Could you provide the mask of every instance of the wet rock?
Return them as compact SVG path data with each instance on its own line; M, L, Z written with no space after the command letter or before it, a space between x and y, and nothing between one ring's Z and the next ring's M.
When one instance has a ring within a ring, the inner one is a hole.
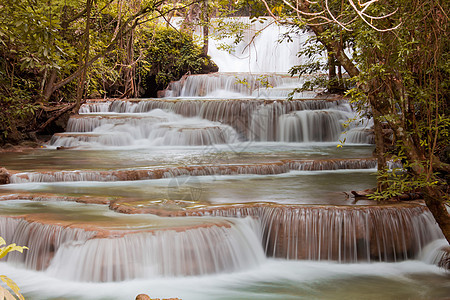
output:
M445 247L441 249L442 253L442 255L438 263L438 266L448 271L450 271L450 247Z
M20 145L20 147L27 148L36 148L40 146L40 144L39 143L35 141L30 141L29 140L22 142Z
M14 145L10 143L5 143L2 147L3 150L10 150L14 148Z
M3 168L0 168L0 184L9 184L10 182L10 174L7 169Z
M149 298L151 297L145 294L140 294L136 296L135 300L182 300L178 298L162 298L164 299L156 298Z

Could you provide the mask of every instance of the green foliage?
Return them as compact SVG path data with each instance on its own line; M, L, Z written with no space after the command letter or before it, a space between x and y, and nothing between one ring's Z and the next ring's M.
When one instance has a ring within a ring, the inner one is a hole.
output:
M47 100L63 100L69 101L75 97L75 83L66 86L46 100L44 96L45 89L50 85L51 74L56 73L55 80L60 80L74 72L80 60L82 41L80 32L84 25L83 14L78 17L73 17L83 11L86 1L78 0L58 0L46 2L35 0L19 0L3 2L0 12L0 143L5 141L16 142L20 141L22 136L19 132L33 130L32 126L36 124L36 112L42 105L47 104ZM103 1L98 0L98 5L104 5Z
M5 240L0 236L0 259L4 257L9 253L13 251L17 251L23 254L23 250L28 249L27 247L23 246L18 246L15 244L6 245ZM0 275L0 280L4 282L15 294L20 300L24 299L20 292L20 290L16 283L6 276L4 275ZM16 298L6 289L0 286L0 300L6 299L7 300L15 300Z
M196 74L201 72L211 64L209 57L203 57L201 48L195 44L193 38L187 34L170 28L157 26L144 32L139 45L144 50L139 72L143 80L143 86L145 90L151 88L150 84L154 82L159 86L165 88L170 81L177 80L183 75L187 73L192 74Z
M35 82L31 80L23 79L16 82L12 88L5 89L4 85L0 85L0 140L7 138L12 134L14 134L20 124L26 127L27 120L31 119L34 115L39 106L28 99L34 99L31 90ZM31 88L27 86L31 84ZM4 80L0 80L1 83Z
M229 53L233 53L236 45L243 41L245 32L250 26L250 24L242 22L241 20L233 18L218 18L211 24L213 29L212 35L211 37L217 41L219 50L227 51ZM220 41L232 39L232 42L222 42Z
M257 92L257 96L260 96L261 90L264 89L268 89L273 88L273 87L269 81L269 75L260 75L256 76L256 74L253 78L254 80L249 81L245 78L240 78L239 76L235 76L235 83L243 86L247 89L249 94L251 94L255 91Z
M270 11L280 17L282 21L292 24L300 29L312 29L316 35L315 39L320 45L310 45L299 54L311 59L305 65L294 67L291 71L292 75L313 74L328 67L317 60L314 56L326 54L337 58L342 49L351 49L348 61L341 54L339 61L353 77L344 86L354 106L367 116L376 115L381 127L393 133L393 145L384 145L389 151L386 156L400 157L404 167L402 172L388 172L382 169L379 174L379 189L373 198L379 200L399 195L404 192L419 190L426 191L448 189L448 183L442 183L448 169L436 158L448 145L449 128L450 78L450 49L449 20L450 2L438 0L369 1L352 6L350 1L335 1L297 2L302 13L297 12L292 8L283 7L284 1L269 0ZM313 89L321 86L326 87L334 85L321 77L304 85L302 89ZM383 134L379 128L378 134Z
M390 128L394 129L395 146L391 151L392 156L401 158L405 172L400 173L380 170L379 181L384 188L374 194L373 198L378 200L385 199L406 192L421 190L428 187L440 188L440 174L435 171L431 163L448 144L450 122L449 117L450 74L449 70L450 40L448 33L448 18L441 12L449 9L448 4L426 1L405 0L400 3L383 3L384 7L375 6L376 9L387 11L398 9L394 15L384 21L387 26L402 23L395 31L381 32L365 26L356 27L355 49L354 58L360 67L361 73L355 80L359 83L349 94L360 103L369 101L367 89L376 97L377 102L372 104L381 113L380 121Z
M132 45L134 36L139 37L138 25L149 21L156 16L155 7L161 2L152 0L131 1L87 0L54 0L50 1L32 0L15 0L2 3L0 13L0 144L7 142L21 142L23 131L35 131L45 120L46 113L36 113L39 109L57 102L71 102L76 100L81 89L83 95L101 96L113 90L118 90L130 79L124 77L133 73L137 63L134 59L133 47L129 45L130 37ZM79 79L86 64L86 76L83 75L83 84L79 85ZM160 6L161 14L169 9ZM88 3L93 3L90 9L88 18Z
M394 158L394 162L403 162L403 168L394 168L391 170L382 169L377 172L377 180L383 187L383 189L378 189L372 194L368 196L369 199L379 201L383 201L391 199L395 199L404 194L413 193L417 192L426 187L434 188L442 184L440 181L436 179L438 174L432 174L432 176L424 172L416 176L407 171L413 167L407 160L405 156L401 158L396 156ZM423 164L429 166L429 162L423 162ZM447 201L450 199L441 199Z

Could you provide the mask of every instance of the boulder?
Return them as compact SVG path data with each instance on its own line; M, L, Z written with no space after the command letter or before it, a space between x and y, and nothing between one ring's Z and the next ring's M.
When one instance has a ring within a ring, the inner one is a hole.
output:
M6 184L10 183L10 175L6 168L0 168L0 184Z
M448 271L450 271L450 247L445 247L441 249L441 256L438 262L438 266Z

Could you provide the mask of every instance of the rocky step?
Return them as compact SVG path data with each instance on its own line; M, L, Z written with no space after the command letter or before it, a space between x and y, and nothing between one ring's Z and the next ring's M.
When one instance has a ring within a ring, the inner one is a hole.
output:
M163 122L168 122L167 118L151 115L134 114L118 113L95 113L93 114L84 114L74 115L69 119L66 130L68 132L91 132L96 128L103 125L109 124L114 125L118 125L126 123L134 126L138 126L144 124L151 124Z
M187 209L170 212L171 218L165 218L165 225L157 228L146 228L140 223L130 222L126 228L118 229L117 220L100 220L82 221L60 214L39 213L0 217L0 226L8 241L13 240L21 245L26 245L33 249L23 260L32 268L43 269L52 267L52 258L70 255L79 259L90 257L92 251L100 251L104 257L129 257L126 251L113 255L106 249L132 249L138 253L137 261L174 259L182 257L181 265L185 264L184 260L199 259L196 263L180 271L165 270L163 266L158 266L160 273L164 275L196 275L221 271L231 269L213 260L214 255L225 255L228 264L235 246L244 251L244 255L254 255L260 250L267 256L287 259L326 260L345 262L374 261L398 261L415 258L432 241L443 238L442 234L425 206L419 205L329 206L280 205L265 204L249 204L245 205L226 205ZM113 276L108 271L106 275L88 278L95 281L118 280L138 277L125 275L124 270ZM140 257L147 249L162 249L156 258ZM81 256L75 250L58 254L58 248L63 247L80 247L84 249ZM111 263L116 268L123 267L124 262L120 262L118 267L113 259ZM205 263L197 254L206 256L209 262ZM97 262L104 268L110 268L106 262ZM241 268L241 263L232 266L233 271ZM239 243L226 248L238 237ZM208 267L198 269L200 265L208 265ZM199 252L194 255L192 248ZM90 269L92 275L97 272ZM129 216L138 219L140 216ZM201 217L196 220L190 217Z
M183 216L212 216L245 218L250 216L259 220L262 230L262 242L266 255L286 259L331 260L343 262L372 261L398 261L415 258L429 242L443 237L430 212L420 201L415 203L403 203L357 206L332 206L284 205L264 203L220 205L215 206L199 203L171 203L172 207L165 209L170 204L139 201L135 203L129 201L123 202L119 200L110 203L110 208L121 213L132 214L155 214L174 217Z
M192 216L215 216L240 217L253 216L260 220L263 230L263 245L265 249L266 255L280 258L316 260L334 260L342 262L373 261L399 261L416 257L428 243L434 240L443 238L442 232L436 224L432 215L425 206L401 204L368 206L314 206L286 205L257 204L252 206L246 205L237 205L214 207L208 207L181 211L177 214Z
M104 282L129 280L137 278L146 278L166 276L192 276L244 270L255 265L265 257L259 245L243 237L249 226L238 220L234 222L228 221L223 218L206 219L202 218L198 222L192 221L200 218L172 218L174 225L170 226L170 222L164 227L153 229L143 229L139 226L120 230L107 228L117 226L113 223L108 226L105 222L92 221L85 223L65 220L64 216L57 217L52 214L34 214L12 217L0 217L0 227L6 241L28 246L28 250L24 254L10 255L6 260L24 265L31 270L45 270L47 274L63 279L75 281Z
M264 175L273 175L285 173L294 170L312 171L321 170L362 169L370 169L376 167L376 159L328 159L326 160L286 160L271 162L248 164L232 164L186 166L159 168L126 170L109 170L99 171L85 170L63 171L29 172L14 173L8 177L10 183L47 182L91 181L119 181L142 180L168 178L183 176L233 175L245 175L249 174Z

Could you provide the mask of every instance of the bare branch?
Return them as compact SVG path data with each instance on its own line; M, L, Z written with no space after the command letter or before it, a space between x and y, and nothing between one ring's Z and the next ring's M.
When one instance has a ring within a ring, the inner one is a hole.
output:
M366 9L372 4L378 1L379 0L372 0L363 4L359 3L359 0L358 0L358 4L363 7L364 5L363 10L359 10L356 6L353 0L348 0L350 4L354 10L360 17L365 23L375 30L381 32L385 32L394 30L399 27L402 23L400 23L396 26L391 28L384 29L380 29L371 24L370 22L366 20L366 17L370 19L375 19L375 17L370 16L364 13L365 8ZM383 19L393 14L394 13L390 13L390 14L380 17L377 18L379 19Z
M317 13L305 12L296 8L286 0L283 0L283 2L291 8L295 10L297 12L306 16L316 16L321 15L325 12L323 11Z
M325 0L325 5L328 13L335 22L337 24L343 28L344 29L348 31L353 31L345 26L345 25L338 21L330 10L328 4L328 0Z
M353 30L347 26L353 23L356 19L360 18L361 19L374 30L381 32L391 31L397 29L402 23L390 28L382 29L372 24L372 20L379 20L388 18L397 13L398 9L394 10L394 11L381 16L374 16L366 13L366 10L373 4L378 2L380 0L370 0L366 2L362 2L358 0L357 5L354 0L347 0L353 10L357 15L349 21L343 21L342 15L335 15L329 6L329 0L324 0L325 9L319 12L311 12L307 7L308 5L320 3L318 1L302 0L295 0L295 7L291 0L283 0L281 1L296 13L298 18L303 20L308 26L319 26L331 23L336 24L348 32ZM275 19L279 20L279 17L276 17L265 0L261 0L266 8L267 12Z

